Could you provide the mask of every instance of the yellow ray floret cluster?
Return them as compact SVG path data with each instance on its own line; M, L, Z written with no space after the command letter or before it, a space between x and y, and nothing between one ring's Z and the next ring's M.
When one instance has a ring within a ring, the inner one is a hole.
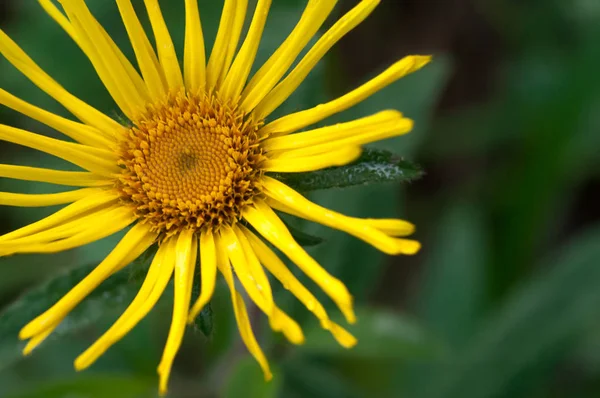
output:
M48 153L77 165L83 170L75 172L0 164L0 177L72 186L78 189L54 194L33 195L0 192L0 205L28 207L67 205L48 217L0 237L0 255L59 252L87 244L126 229L126 234L109 255L84 279L52 307L25 326L19 336L28 340L26 355L39 345L91 291L155 244L160 244L137 296L115 324L74 362L77 369L85 369L134 327L152 309L170 281L174 281L174 306L170 331L158 370L161 393L166 392L170 370L186 329L211 298L219 271L230 288L234 312L242 339L269 379L272 373L252 331L243 294L237 290L236 279L252 301L267 316L273 330L282 332L292 344L301 344L305 338L299 325L275 305L267 272L289 289L344 347L353 347L355 338L330 319L324 308L293 274L266 242L288 257L335 302L349 323L355 322L352 299L344 284L321 267L294 239L274 209L342 230L389 254L413 254L419 250L419 243L405 238L415 230L409 222L393 219L356 219L319 206L268 174L272 172L287 173L305 172L346 164L358 158L363 144L410 132L413 122L394 109L336 125L297 132L352 106L431 60L426 56L407 56L360 87L333 101L271 121L267 119L295 90L330 48L372 12L379 0L363 0L330 27L300 59L300 54L333 10L336 0L310 0L291 34L251 78L251 72L272 0L258 0L245 38L242 34L249 0L225 0L219 28L211 54L206 56L197 0L185 0L185 40L182 66L156 0L144 0L155 43L151 42L129 0L115 0L135 54L135 64L125 56L88 9L84 0L60 0L62 10L50 0L37 1L86 54L100 79L130 124L126 127L69 93L38 66L16 43L0 30L0 53L37 86L69 110L77 120L66 119L34 106L0 89L0 103L53 128L69 138L66 142L0 124L0 139ZM195 303L191 303L193 279L199 273L202 292Z

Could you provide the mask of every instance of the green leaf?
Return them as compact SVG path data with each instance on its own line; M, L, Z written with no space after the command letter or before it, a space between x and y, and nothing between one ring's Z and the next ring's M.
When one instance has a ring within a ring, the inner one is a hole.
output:
M354 162L345 166L335 167L317 171L304 173L275 173L274 177L298 191L304 192L334 188L339 188L385 182L410 182L422 177L424 173L420 167L393 154L388 151L366 148L361 156Z
M571 243L559 256L554 256L549 264L543 264L536 278L514 293L498 312L482 327L468 346L429 381L429 388L414 396L430 398L491 398L507 392L513 382L536 364L548 358L559 358L576 338L600 316L600 268L597 263L600 256L600 228L596 227Z
M10 365L21 358L21 350L25 343L18 341L18 332L26 324L49 308L54 304L96 267L96 263L67 271L57 276L40 286L29 291L3 311L0 315L0 370ZM141 283L131 280L127 272L119 272L100 285L83 301L70 312L65 319L48 339L50 341L55 339L72 335L85 328L98 322L103 316L122 312L139 289Z
M108 374L97 374L88 373L88 374L75 377L73 380L55 381L43 384L26 390L27 391L10 394L5 398L87 398L136 398L142 396L152 396L151 392L156 386L154 380L135 377L120 376Z
M467 202L448 206L448 210L440 220L434 239L430 244L431 249L427 252L423 282L416 301L421 318L431 331L441 336L454 345L461 344L471 335L483 301L486 284L485 271L489 253L489 242L486 235L488 230L482 213L475 203Z
M225 384L225 398L237 398L241 397L248 398L273 398L277 397L283 383L283 374L273 369L274 373L273 379L267 383L264 379L264 376L261 369L253 358L247 356L237 362Z
M194 322L200 331L207 337L211 337L214 329L213 314L211 303L209 302L202 310L196 318Z
M324 239L307 233L292 225L288 222L286 222L285 218L281 218L286 226L298 244L305 247L315 246L323 243Z
M358 321L355 325L351 325L346 328L358 339L358 343L353 349L346 349L336 344L330 334L322 329L319 325L315 324L305 330L306 340L305 344L298 348L299 352L337 357L371 359L431 358L436 357L443 352L443 346L418 324L414 321L401 315L387 311L370 308L358 308L357 313Z
M286 381L284 393L280 396L287 398L303 398L307 397L316 398L332 398L336 397L351 398L358 398L364 396L357 392L349 379L344 377L338 373L330 366L325 366L316 362L304 358L292 360L286 363L284 367Z

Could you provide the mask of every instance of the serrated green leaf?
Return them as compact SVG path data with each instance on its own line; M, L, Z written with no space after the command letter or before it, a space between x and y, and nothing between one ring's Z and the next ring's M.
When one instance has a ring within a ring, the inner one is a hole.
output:
M28 388L27 391L10 394L5 398L102 398L137 398L141 396L152 396L151 391L156 388L154 380L130 376L131 377L108 374L89 374L82 376L77 376L73 380L55 381L43 384L32 388Z
M438 373L429 380L428 389L419 392L415 397L439 398L489 398L508 393L512 382L536 364L549 358L560 358L571 342L600 316L600 268L597 263L600 258L600 228L596 227L571 243L558 257L554 256L550 263L540 267L540 274L514 294L494 316L490 318L473 338L471 343ZM543 369L549 369L547 362Z
M49 308L62 297L96 267L95 264L77 268L60 274L42 285L29 291L3 311L0 315L0 370L10 365L21 358L21 350L25 343L18 341L18 332L26 324ZM83 301L70 312L62 323L48 339L48 341L71 335L93 324L106 315L122 312L129 303L139 289L141 283L131 280L127 272L119 272L100 285Z
M298 352L336 357L372 359L430 358L439 356L443 351L443 345L415 321L396 313L372 308L359 308L357 311L358 323L345 327L358 339L358 344L353 349L346 349L336 344L330 334L315 324L305 330L306 340L305 344L298 348Z
M317 171L304 173L274 173L274 177L300 192L306 192L334 188L340 188L386 182L410 182L420 178L424 173L420 167L385 150L366 148L360 157L353 163L339 167L335 167Z

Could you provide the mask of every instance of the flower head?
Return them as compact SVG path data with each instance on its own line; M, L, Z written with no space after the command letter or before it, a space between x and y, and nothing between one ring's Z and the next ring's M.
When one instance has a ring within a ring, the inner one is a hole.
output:
M385 86L427 64L429 56L408 56L360 87L335 100L270 121L268 116L292 94L328 50L375 9L379 0L362 0L323 34L294 67L290 68L333 10L336 0L310 0L292 33L250 79L250 74L272 0L258 0L246 37L240 41L249 0L225 0L220 25L210 58L206 59L197 0L185 0L185 43L182 69L157 0L144 0L156 43L152 45L129 0L115 0L135 54L137 68L129 61L88 9L84 0L60 0L62 11L50 0L37 0L44 9L83 50L115 103L130 122L126 127L69 93L46 73L6 34L0 30L0 53L35 84L69 110L79 121L63 118L28 103L0 89L0 102L61 132L71 140L59 140L0 124L0 139L46 152L79 166L83 171L73 172L0 164L0 177L75 186L81 188L54 194L32 195L0 192L1 205L32 207L65 204L64 208L41 220L0 237L0 255L57 252L84 245L127 228L126 234L108 256L61 300L21 329L20 338L28 340L25 355L39 345L94 288L137 258L153 244L159 245L138 295L114 325L74 361L77 369L87 368L112 345L130 331L154 306L170 280L174 278L175 294L171 327L159 368L161 393L166 391L170 370L185 330L212 297L218 270L230 288L233 307L242 339L269 379L269 365L252 332L244 299L236 287L237 279L251 300L268 316L272 329L283 333L294 344L304 341L301 327L275 304L266 270L286 286L317 318L341 345L351 348L357 341L331 319L316 298L303 286L266 242L284 254L329 295L350 323L355 321L351 296L344 284L321 267L294 239L274 209L351 233L388 254L413 254L420 248L417 242L401 238L414 232L411 223L393 219L357 219L320 207L275 178L270 173L298 173L346 164L358 158L363 144L410 132L413 122L393 109L332 126L299 131L358 103ZM202 292L195 303L191 303L193 279L199 272Z

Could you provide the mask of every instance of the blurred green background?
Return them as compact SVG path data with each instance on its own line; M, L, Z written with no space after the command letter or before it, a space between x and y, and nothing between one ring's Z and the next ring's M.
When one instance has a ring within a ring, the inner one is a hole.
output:
M393 85L362 104L327 121L348 120L387 108L397 108L417 122L412 134L376 144L422 165L428 174L410 185L386 184L310 193L316 202L355 216L387 217L400 216L416 223L423 248L417 256L390 258L349 236L305 222L294 227L324 241L308 249L326 268L346 282L355 297L360 322L350 328L360 341L350 352L340 348L279 285L274 284L277 301L303 324L308 342L295 348L271 332L264 317L253 315L255 331L274 368L275 380L265 385L260 371L239 341L227 290L220 285L211 306L195 327L189 329L174 366L169 397L286 398L388 398L600 397L600 118L600 2L596 0L384 0L371 17L337 46L277 114L304 109L346 92L408 53L436 54L433 64ZM31 357L21 359L17 329L52 303L105 255L118 237L57 255L24 255L0 259L0 307L7 307L0 319L0 397L132 398L157 396L157 366L170 322L171 291L143 323L84 373L74 373L71 362L115 320L139 285L139 274L124 271L87 299ZM82 53L33 0L0 0L0 25L53 77L75 94L114 117L119 113ZM303 0L274 0L257 62L264 61L292 29L307 2ZM0 87L24 99L66 116L60 106L37 89L4 60L0 61ZM132 53L113 0L87 0L95 15L128 54ZM0 142L1 163L70 167L46 155ZM0 207L0 232L6 232L51 213L54 209L17 209ZM183 0L160 1L176 42L181 45L183 34ZM215 36L222 1L200 0L202 20L209 44ZM51 136L58 134L5 108L0 108L0 122ZM0 192L57 192L57 187L0 179ZM356 4L357 0L344 0L335 11L337 17ZM25 290L37 289L23 301L13 304Z

